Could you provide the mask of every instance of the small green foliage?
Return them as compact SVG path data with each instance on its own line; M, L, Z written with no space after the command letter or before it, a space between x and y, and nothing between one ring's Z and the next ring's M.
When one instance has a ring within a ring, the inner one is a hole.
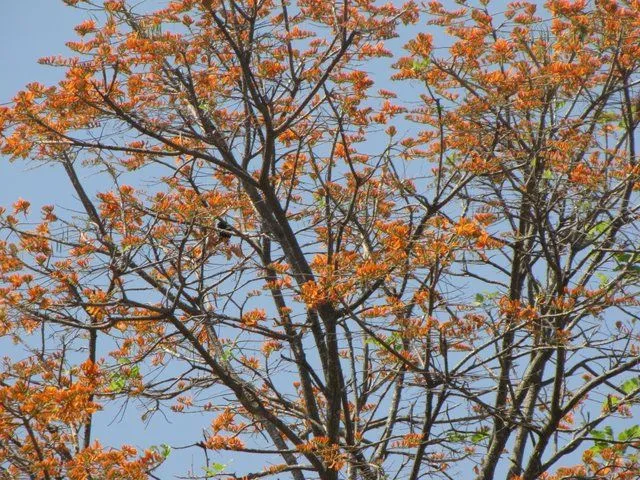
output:
M610 229L611 223L612 222L602 221L604 222L600 222L590 229L588 233L588 237L591 239L594 239L605 233Z
M474 298L475 302L474 301L475 306L481 306L488 307L493 305L493 300L499 296L499 292L491 292L485 291L480 293L476 293Z
M624 393L628 395L637 390L640 388L640 378L636 377L629 379L622 384L621 388Z
M467 440L468 439L468 435L463 433L457 432L451 432L447 434L447 440L451 442L463 442Z
M430 63L430 59L426 58L425 59L419 60L414 60L412 64L412 69L417 72L420 72L424 70L429 67Z
M203 467L204 472L207 477L215 476L221 474L226 469L228 465L216 462L207 467Z
M640 439L640 425L635 425L619 433L618 440L623 442Z
M158 446L156 445L151 446L151 450L156 452L160 454L164 459L168 458L171 453L171 448L168 444L164 443L163 443Z
M604 449L616 445L620 448L622 448L622 453L624 453L629 445L623 445L626 443L630 444L640 440L640 425L635 425L624 430L618 435L617 440L616 440L612 429L609 425L601 430L591 430L591 436L594 440L594 446L589 450L599 455Z
M111 375L111 380L109 384L109 389L114 393L121 393L124 389L126 385L126 379L116 372Z
M474 444L478 444L488 439L490 435L488 431L486 430L479 430L470 437L471 440Z
M129 380L139 378L140 376L140 367L137 365L132 365L128 370L120 369L119 371L115 371L111 373L109 386L110 390L114 393L121 393L126 387ZM122 365L126 365L129 361L121 358L117 362Z

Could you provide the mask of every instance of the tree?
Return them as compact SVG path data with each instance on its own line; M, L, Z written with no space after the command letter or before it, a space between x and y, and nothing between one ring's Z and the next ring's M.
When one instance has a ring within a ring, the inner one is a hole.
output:
M0 146L5 156L58 165L66 174L78 204L70 210L44 205L40 222L28 223L29 200L20 199L0 217L4 239L0 244L2 335L21 344L28 358L5 365L0 377L0 465L6 478L148 478L170 452L168 445L139 453L130 446L109 450L96 441L92 421L102 407L125 397L144 400L149 414L201 412L211 425L190 447L203 453L203 470L184 473L197 478L389 479L450 478L461 472L482 479L638 478L640 427L630 420L640 398L638 300L640 265L636 133L640 115L640 1L549 0L538 17L536 4L514 1L506 8L461 0L453 11L438 2L378 5L373 1L178 0L159 8L134 2L65 0L93 16L75 29L81 38L68 44L78 56L41 60L64 69L65 77L56 87L32 83L0 111ZM218 461L226 450L253 456L252 464L233 473ZM404 54L392 40L399 35L405 44Z

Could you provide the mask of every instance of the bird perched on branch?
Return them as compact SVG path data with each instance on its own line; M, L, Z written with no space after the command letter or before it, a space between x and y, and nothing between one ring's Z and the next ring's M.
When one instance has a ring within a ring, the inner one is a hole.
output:
M233 235L233 231L228 223L225 220L221 219L217 222L218 235L221 241L227 242Z

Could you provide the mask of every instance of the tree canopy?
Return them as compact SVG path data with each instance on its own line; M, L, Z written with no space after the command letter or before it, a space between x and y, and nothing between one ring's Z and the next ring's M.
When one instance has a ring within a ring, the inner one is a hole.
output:
M78 38L67 43L74 55L40 60L65 72L58 85L29 84L0 110L0 152L9 159L52 165L64 171L75 201L63 205L54 197L39 213L32 211L28 192L0 212L0 335L23 353L5 358L0 369L0 478L96 480L163 478L162 464L171 454L172 433L137 446L105 447L93 422L109 406L133 398L145 405L144 419L201 414L205 428L188 447L201 461L183 470L184 478L365 480L442 478L511 479L636 479L640 473L640 427L633 419L639 401L640 175L636 147L640 108L640 2L636 0L550 0L545 3L480 1L383 3L372 0L176 0L172 1L64 0L69 6L86 10L88 19L76 27ZM225 464L234 455L247 461Z

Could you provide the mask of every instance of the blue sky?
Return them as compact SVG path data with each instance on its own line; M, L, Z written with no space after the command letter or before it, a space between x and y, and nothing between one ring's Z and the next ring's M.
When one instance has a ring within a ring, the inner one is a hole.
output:
M61 78L63 72L37 63L40 57L65 53L65 42L74 36L73 28L82 18L82 13L66 6L59 0L27 0L17 1L3 0L0 18L0 70L2 74L0 81L0 103L5 103L11 100L17 91L28 83L36 80L45 84L54 83ZM4 158L0 167L2 175L2 189L0 189L0 205L6 205L15 201L20 196L31 199L38 203L46 203L58 185L58 193L62 190L61 185L64 180L61 172L49 167L35 169L23 162L9 165Z

